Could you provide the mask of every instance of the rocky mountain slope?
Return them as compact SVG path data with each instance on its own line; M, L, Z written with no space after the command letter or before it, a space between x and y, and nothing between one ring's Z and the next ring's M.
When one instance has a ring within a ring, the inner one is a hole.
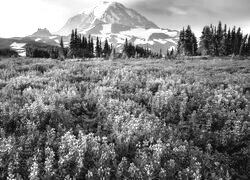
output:
M164 53L166 53L167 49L175 48L177 44L178 36L178 31L166 29L162 29L152 22L134 10L126 7L122 4L115 2L102 2L94 7L77 15L70 18L67 22L56 34L67 36L73 31L71 30L77 28L80 33L87 36L90 35L101 38L103 42L106 39L116 47L119 48L124 44L126 38L131 42L137 45L147 47L155 51L159 51L161 48Z

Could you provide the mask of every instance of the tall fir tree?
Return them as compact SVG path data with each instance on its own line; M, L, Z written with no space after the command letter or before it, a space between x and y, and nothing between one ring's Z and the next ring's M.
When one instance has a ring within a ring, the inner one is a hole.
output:
M199 50L202 55L211 55L210 48L212 41L212 35L211 28L209 26L205 26L203 29L201 38L200 39L200 45L199 43L200 47L198 48L201 50Z
M91 38L90 43L90 54L92 58L94 55L94 43L93 38Z
M232 53L232 48L233 50L232 45L232 34L230 28L229 29L227 35L227 39L226 43L227 41L226 47L226 51L227 55L233 54Z
M123 56L128 57L128 41L126 37L125 42L123 49Z
M64 48L64 46L63 37L61 37L60 42L60 46L63 50Z
M246 54L245 49L245 47L247 39L248 36L246 34L242 39L240 45L239 51L239 55L242 56L244 54L245 55Z
M217 49L217 54L215 55L220 56L222 56L226 54L225 49L226 49L225 47L226 39L225 34L226 28L225 30L226 26L223 31L222 26L221 20L218 25L216 37Z
M108 58L110 54L111 49L109 45L108 41L106 38L104 45L103 53L104 53L105 58Z
M193 32L191 40L192 48L192 56L193 56L197 55L198 46L197 41L197 39L194 33Z
M72 30L70 41L70 49L73 49L75 45L74 43L75 39L75 37L74 30Z
M65 52L64 46L63 37L61 37L60 42L60 49L59 47L58 55L61 60L64 60L65 58L66 53Z
M234 26L231 33L231 40L232 50L232 54L236 55L235 54L236 50L235 42L237 41L236 38L236 27Z
M70 46L69 55L70 57L74 57L75 55L76 46L75 41L75 33L73 29L72 31L70 41Z
M216 39L217 43L216 41L218 48L222 45L221 44L223 37L223 32L222 25L221 21L220 21L217 28L216 37Z
M191 56L196 55L198 46L197 44L197 40L193 32L192 31L190 26L188 25L187 29L185 30L184 28L180 33L180 35L177 48L177 53L182 56Z
M96 43L95 53L96 51L96 57L100 57L101 55L101 50L99 38L97 36Z
M185 45L185 31L183 27L183 30L180 31L178 44L177 47L177 53L180 55L185 55L185 50L184 52L185 48L184 49Z
M248 35L248 39L246 45L246 49L245 52L246 50L246 55L250 56L250 35Z
M185 37L184 35L185 39L185 47L184 45L185 50L185 54L188 55L192 55L192 45L193 47L192 40L193 34L190 26L188 24L188 26L185 32Z
M235 54L237 54L238 55L240 50L243 38L243 36L241 32L241 28L238 28L236 35L235 44Z

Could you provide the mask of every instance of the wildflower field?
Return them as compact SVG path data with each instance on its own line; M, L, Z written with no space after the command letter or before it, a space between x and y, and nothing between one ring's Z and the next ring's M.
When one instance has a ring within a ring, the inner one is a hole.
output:
M206 60L173 61L161 60L145 60L85 61L71 60L61 61L46 59L9 58L0 60L0 179L17 180L61 179L70 180L81 180L138 179L153 180L157 179L168 180L193 180L217 180L250 179L250 60L237 61L216 59Z

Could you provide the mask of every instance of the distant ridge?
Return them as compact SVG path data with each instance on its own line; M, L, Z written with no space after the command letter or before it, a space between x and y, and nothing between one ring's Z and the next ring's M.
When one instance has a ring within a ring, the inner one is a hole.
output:
M38 28L37 32L34 33L30 36L33 37L47 37L52 36L52 35L48 29L44 28L45 29Z

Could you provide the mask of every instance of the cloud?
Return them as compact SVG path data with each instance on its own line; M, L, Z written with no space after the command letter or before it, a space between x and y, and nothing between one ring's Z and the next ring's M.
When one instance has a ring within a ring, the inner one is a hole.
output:
M178 30L189 24L196 29L197 32L201 30L204 25L212 23L217 24L219 20L230 25L241 26L244 31L250 31L250 24L249 19L250 13L249 9L250 5L250 0L172 0L114 0L121 3L122 3L126 6L136 10L161 27L176 29ZM37 28L42 27L40 28L47 27L51 32L59 30L70 17L89 8L103 0L55 0L1 0L0 20L1 24L0 33L0 37L23 36L33 33Z
M237 0L239 1L231 0L144 0L142 3L142 1L131 3L131 7L133 7L157 23L159 26L176 29L181 29L183 26L190 25L195 28L197 32L201 30L204 25L214 23L212 24L217 24L220 20L224 23L226 23L230 26L234 25L240 26L244 29L249 29L250 24L247 23L250 15L249 6L250 8L250 0Z
M187 15L187 11L184 10L180 8L176 7L171 7L167 9L173 14L178 15Z

